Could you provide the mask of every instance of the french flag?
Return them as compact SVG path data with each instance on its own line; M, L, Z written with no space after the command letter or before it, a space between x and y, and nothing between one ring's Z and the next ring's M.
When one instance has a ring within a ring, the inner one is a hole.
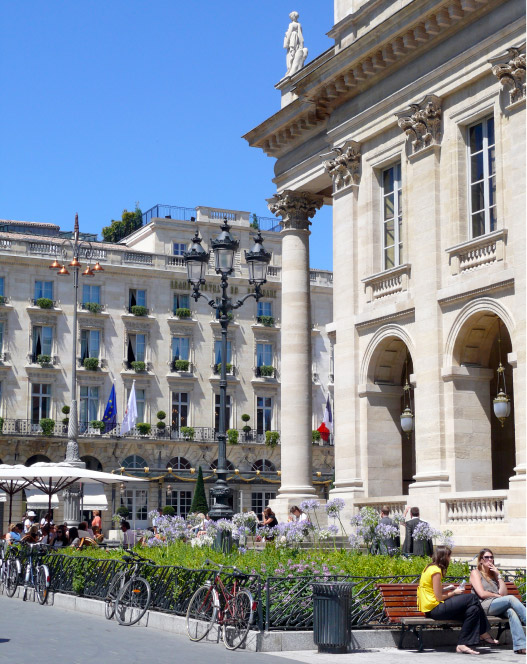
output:
M329 393L327 399L322 423L317 429L320 433L323 440L326 442L328 441L330 436L333 432L333 421L330 402Z

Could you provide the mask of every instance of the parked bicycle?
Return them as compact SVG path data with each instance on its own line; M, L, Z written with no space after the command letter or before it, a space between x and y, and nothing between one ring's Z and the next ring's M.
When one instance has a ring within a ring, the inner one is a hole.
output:
M48 546L37 543L35 544L24 544L25 552L27 552L27 557L25 566L24 585L22 600L26 602L28 590L33 587L38 603L42 605L46 602L48 596L50 583L50 574L48 566L42 563L42 560L47 551Z
M254 621L257 603L248 589L241 587L241 580L247 577L234 567L223 565L216 565L217 569L213 580L207 582L196 591L190 601L186 614L187 630L189 637L192 641L201 641L209 632L216 623L221 630L223 641L226 647L231 650L239 648L245 643L249 630ZM220 575L223 570L231 570L232 585L225 586ZM214 564L211 560L205 560L206 565Z
M122 559L126 565L126 569L118 571L113 577L109 586L105 602L105 617L110 620L115 616L120 625L129 626L135 624L144 616L150 604L151 598L151 588L149 583L140 573L145 566L154 564L149 560L130 550Z
M19 544L15 543L10 545L4 542L1 552L0 582L3 591L9 597L13 597L18 586L20 576L22 572L22 566L19 549Z

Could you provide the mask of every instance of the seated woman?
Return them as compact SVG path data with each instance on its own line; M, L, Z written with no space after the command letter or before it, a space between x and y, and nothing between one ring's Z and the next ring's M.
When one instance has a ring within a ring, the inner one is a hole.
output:
M80 544L81 538L79 537L79 533L77 528L72 526L69 530L69 544L71 547L78 548Z
M526 608L520 600L513 596L509 596L506 585L499 571L495 566L493 553L490 549L484 548L479 552L477 562L477 569L472 570L469 581L472 585L472 592L480 599L482 608L487 615L508 618L513 642L513 649L518 654L526 654L526 639L522 625L526 625Z
M22 543L30 544L34 544L40 541L39 531L39 527L36 525L32 525L29 530L21 539Z
M101 544L104 540L104 536L101 531L101 529L97 526L92 526L92 528L94 535L94 540L97 544Z
M278 522L275 514L270 507L266 507L262 513L262 521L258 523L260 527L264 527L273 528L278 525ZM266 540L274 540L274 533L265 537Z
M449 547L441 545L437 546L432 556L432 561L424 570L421 577L417 593L417 601L418 609L434 620L457 620L463 623L455 652L476 655L481 654L472 648L482 640L494 645L499 643L492 638L488 632L490 626L483 610L477 598L471 594L464 594L464 590L458 587L446 593L442 586L442 580L446 575L451 556L451 551Z
M19 542L21 539L21 533L23 529L18 526L22 525L13 523L9 525L9 532L6 534L5 539L8 543Z
M56 536L52 546L55 548L60 548L65 547L69 545L69 541L66 530L64 526L58 526L56 532Z

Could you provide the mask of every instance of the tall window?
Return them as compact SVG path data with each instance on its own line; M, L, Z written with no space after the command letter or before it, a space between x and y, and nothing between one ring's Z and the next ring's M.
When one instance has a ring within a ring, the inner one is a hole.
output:
M166 505L174 507L176 514L184 518L188 515L192 502L192 491L183 491L173 490L167 494L166 501Z
M0 322L0 353L4 352L3 351L3 347L4 331L4 323L2 322Z
M257 433L261 433L272 430L272 397L257 397Z
M146 306L146 290L140 289L129 289L129 307L136 306L136 305L141 306Z
M215 364L219 364L222 362L221 351L221 340L215 340L214 345L214 356L215 354L214 360ZM227 343L227 360L226 360L228 364L232 363L232 346L231 341L228 340Z
M167 464L167 468L171 467L174 470L190 470L191 464L185 457L179 456L171 458Z
M251 497L251 508L254 513L260 518L264 509L268 506L270 500L274 499L276 497L276 493L272 492L252 492Z
M402 196L401 173L401 164L398 163L382 172L382 194L383 216L383 269L387 270L403 263L402 224Z
M83 284L82 297L82 303L94 303L101 304L101 298L100 293L101 287L97 285Z
M139 361L144 362L146 357L146 334L130 334L128 338L127 358L128 362Z
M145 422L146 408L146 404L145 389L137 389L135 390L136 394L137 418L137 422L140 423Z
M5 294L5 279L4 277L0 277L0 296L2 296L2 298Z
M261 367L262 365L271 366L273 365L273 345L264 343L257 343L257 348L256 357L257 367Z
M98 419L99 401L99 388L95 386L81 386L80 391L80 426L82 431L86 430L87 427L91 421Z
M31 409L31 422L34 424L38 424L42 418L49 418L51 407L51 384L32 384Z
M35 300L41 298L46 298L53 299L53 281L44 281L36 280L35 283L35 287L34 296Z
M172 360L189 360L190 338L186 337L172 337Z
M52 354L53 328L48 326L34 326L33 328L32 349L33 359L35 362L40 354L51 356Z
M173 242L173 255L176 256L180 256L182 257L184 252L186 251L186 245L183 243Z
M174 293L173 300L173 309L175 313L178 308L190 309L190 297L188 294Z
M470 183L470 209L471 231L472 237L477 237L495 231L497 222L496 207L496 187L495 154L494 119L490 117L468 128L469 177Z
M188 425L189 393L173 392L172 395L172 425L173 429L178 430L183 427Z
M257 303L257 316L272 316L272 302L259 300Z
M81 360L88 358L98 358L100 350L100 330L81 330Z
M275 465L270 461L266 459L259 459L253 463L251 469L254 473L254 471L268 472L272 472L276 471Z
M215 397L215 423L214 425L216 430L219 430L220 404L220 396L218 393ZM231 415L231 396L226 394L226 429L230 429Z

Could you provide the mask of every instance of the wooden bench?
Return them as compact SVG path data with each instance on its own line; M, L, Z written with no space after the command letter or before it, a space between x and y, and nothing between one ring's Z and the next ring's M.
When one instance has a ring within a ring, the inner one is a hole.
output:
M422 628L431 627L449 628L461 626L462 622L454 620L437 621L427 617L417 609L417 592L418 584L391 584L380 584L376 586L382 596L385 614L390 624L397 624L401 626L398 648L402 650L404 637L407 631L413 631L418 640L419 646L419 652L423 650ZM503 631L508 628L508 619L488 616L489 623L493 626L498 625L498 640ZM516 597L522 601L521 596L515 584L511 582L506 582L508 594ZM470 593L472 586L468 583L465 588L465 593Z

